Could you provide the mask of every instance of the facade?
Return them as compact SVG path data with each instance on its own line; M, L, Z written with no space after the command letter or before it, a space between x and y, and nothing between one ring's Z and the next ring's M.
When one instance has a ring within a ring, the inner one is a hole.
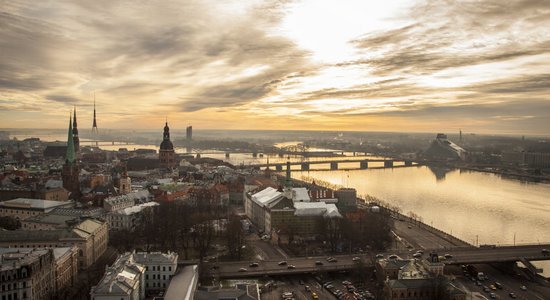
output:
M69 208L74 206L74 203L70 202L60 201L56 201L37 199L18 198L16 199L0 202L0 216L8 216L13 217L20 220L23 220L33 216L35 216L53 211L56 208Z
M0 248L0 283L1 287L0 294L0 299L27 299L31 300L54 299L55 291L55 260L53 250L49 249L14 249Z
M300 188L293 188L285 187L284 191L280 192L273 188L270 187L253 194L248 193L245 199L245 213L251 221L260 230L268 234L276 230L281 230L291 233L306 236L316 234L317 229L317 225L319 218L342 218L335 204L320 202L311 202L306 189Z
M139 225L143 219L143 214L151 213L151 209L155 206L160 205L156 202L148 202L141 204L132 206L121 209L107 213L106 218L109 225L110 230L121 230L134 231Z
M357 193L355 189L353 188L341 188L334 192L335 197L338 199L337 204L340 210L341 209L347 210L350 209L355 209L357 206Z
M187 141L191 141L192 139L192 126L188 126L186 129L186 139Z
M78 249L78 261L79 269L86 269L98 260L106 250L108 242L108 227L106 222L93 219L87 219L79 223L63 229L49 230L28 230L6 231L0 231L0 247L17 248L44 248L67 247L76 246Z
M176 160L175 153L172 142L170 140L170 134L168 126L166 122L164 129L163 140L160 145L159 156L159 163L160 161L159 168L174 168L177 164Z
M178 258L178 254L173 252L164 253L158 252L138 252L132 254L135 261L145 267L145 292L152 292L167 290L171 280L176 273Z
M415 300L439 300L443 299L464 300L466 296L466 293L450 283L441 273L432 273L429 267L432 262L429 260L418 260L414 259L408 260L394 259L390 260L386 259L377 260L376 268L378 280L384 284L384 299ZM435 266L435 271L439 272L438 266ZM436 264L440 263L437 260Z
M126 253L119 256L112 266L107 268L104 275L98 284L91 289L91 300L140 300L145 299L144 279L145 267L134 260L132 253Z
M516 165L524 165L533 168L550 168L550 153L528 152L502 152L502 161L509 164Z
M54 248L53 251L55 259L55 285L56 291L60 291L64 289L73 285L77 278L78 272L78 248L75 246L70 247Z

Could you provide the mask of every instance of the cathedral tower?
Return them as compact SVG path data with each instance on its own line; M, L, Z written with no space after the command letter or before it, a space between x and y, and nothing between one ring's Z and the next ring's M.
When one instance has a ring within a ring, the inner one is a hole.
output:
M160 145L159 155L160 165L159 163L160 168L171 168L176 166L175 152L173 146L172 142L170 141L170 137L169 128L166 121L164 129L163 136L163 140Z

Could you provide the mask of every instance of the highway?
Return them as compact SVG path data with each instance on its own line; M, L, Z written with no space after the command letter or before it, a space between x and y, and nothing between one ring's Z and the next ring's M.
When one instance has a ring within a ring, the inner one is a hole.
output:
M335 262L327 262L326 256L320 257L290 258L286 259L287 265L279 265L280 260L271 260L257 261L258 267L249 267L250 261L226 262L221 262L217 264L207 264L206 267L211 276L222 278L249 277L255 277L269 275L285 275L332 271L349 270L355 267L356 263L352 261L353 257L358 257L367 265L373 266L373 258L375 254L371 254L351 255L341 255L333 256L338 260ZM470 263L474 264L500 262L508 262L517 261L521 258L525 258L529 260L550 260L550 255L542 253L542 249L550 249L550 244L543 245L529 245L510 247L480 248L463 248L447 249L443 252L440 248L437 253L441 256L447 254L451 254L452 258L442 260L443 263L455 265L466 264ZM386 257L391 254L395 254L404 259L410 258L414 252L404 251L399 253L386 252L382 254ZM423 258L426 258L431 249L426 249ZM320 261L323 265L316 265L316 261ZM296 268L288 268L291 264ZM239 271L244 267L247 271Z

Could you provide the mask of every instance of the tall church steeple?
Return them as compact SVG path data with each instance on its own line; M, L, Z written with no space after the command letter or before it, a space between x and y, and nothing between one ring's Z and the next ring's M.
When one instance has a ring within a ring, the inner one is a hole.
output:
M66 164L73 164L76 160L75 149L74 145L73 130L71 116L69 120L69 125L67 143L67 147L65 160Z
M72 131L74 147L75 152L78 153L79 151L79 138L77 126L77 121L76 110L76 106L74 109L73 123L72 126L73 126Z
M76 158L73 131L73 123L70 115L67 142L67 148L65 160L62 171L62 177L63 187L69 191L71 199L77 199L80 195L79 173L79 169L78 162Z

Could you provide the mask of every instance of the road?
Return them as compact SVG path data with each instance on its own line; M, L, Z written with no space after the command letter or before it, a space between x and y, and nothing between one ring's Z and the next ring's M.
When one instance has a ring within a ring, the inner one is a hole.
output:
M219 262L214 269L212 264L206 266L208 271L214 276L218 276L222 278L243 277L250 277L268 275L279 275L298 274L316 272L349 270L355 267L355 265L351 258L358 257L367 265L373 265L373 254L362 254L358 255L342 255L334 256L338 260L335 262L327 262L325 257L286 258L287 264L282 266L278 264L282 259L257 261L258 267L250 267L250 261L227 262ZM512 261L516 261L520 258L526 258L529 260L550 260L550 255L544 255L540 250L550 248L550 245L531 245L527 246L504 247L488 248L471 248L449 249L445 250L445 253L437 253L441 256L445 254L449 254L453 257L441 261L447 265L458 264L503 262ZM393 252L384 253L385 257L391 254L396 254L402 258L410 258L412 252L406 251L407 252L391 253ZM320 261L323 265L317 265L315 261ZM246 270L240 271L241 268L245 268ZM288 266L293 264L294 268ZM423 255L426 257L427 253Z

